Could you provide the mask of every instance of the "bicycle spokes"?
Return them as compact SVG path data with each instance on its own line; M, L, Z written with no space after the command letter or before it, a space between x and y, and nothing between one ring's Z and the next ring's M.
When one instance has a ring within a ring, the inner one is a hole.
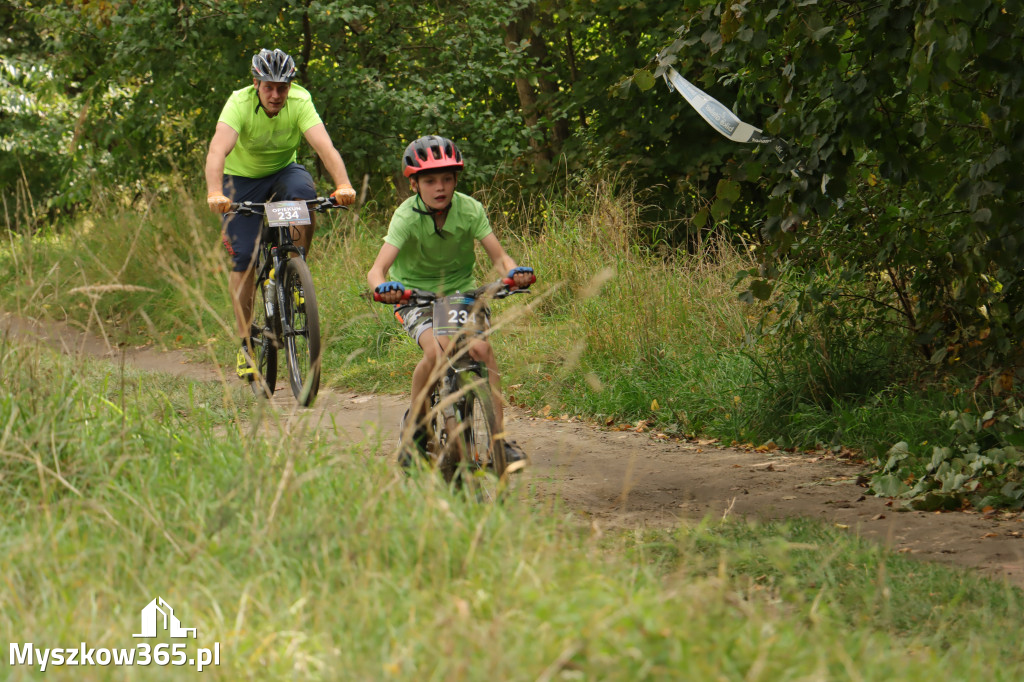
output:
M285 306L282 323L290 380L293 394L302 406L309 406L313 401L318 391L320 372L320 336L319 319L311 276L305 262L299 258L290 258L284 267Z

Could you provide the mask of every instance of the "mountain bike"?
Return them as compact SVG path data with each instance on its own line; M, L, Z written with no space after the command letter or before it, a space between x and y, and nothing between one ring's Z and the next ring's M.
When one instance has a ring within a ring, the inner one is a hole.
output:
M469 355L469 342L486 331L486 301L529 292L523 289L511 289L512 278L505 279L470 291L444 296L431 292L414 289L406 289L402 298L403 304L432 305L432 329L435 337L452 337L444 357L443 372L439 371L432 387L426 421L427 433L427 454L447 482L459 487L466 485L482 497L494 498L507 468L503 438L498 432L487 367ZM403 418L400 432L405 436L406 424ZM380 295L375 293L374 299L381 302Z
M292 393L302 407L311 406L319 390L321 353L320 322L312 276L306 263L304 250L293 242L292 227L311 224L310 211L321 212L342 207L324 196L312 200L280 201L263 203L247 202L232 204L231 210L241 215L263 215L263 223L255 264L255 297L253 321L251 325L251 345L256 372L249 383L256 397L269 398L273 396L278 379L278 351L284 349Z

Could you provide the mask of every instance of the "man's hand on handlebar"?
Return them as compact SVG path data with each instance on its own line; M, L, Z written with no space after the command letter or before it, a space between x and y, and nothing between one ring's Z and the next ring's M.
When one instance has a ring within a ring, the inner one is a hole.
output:
M215 213L223 214L228 212L231 208L232 203L230 199L221 193L215 192L210 192L208 195L208 205L210 210Z
M338 205L345 206L352 205L356 199L356 193L352 186L347 184L342 184L337 186L336 190L330 196Z

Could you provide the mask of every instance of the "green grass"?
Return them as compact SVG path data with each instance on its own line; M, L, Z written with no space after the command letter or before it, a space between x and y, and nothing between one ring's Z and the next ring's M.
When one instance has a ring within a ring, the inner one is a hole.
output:
M221 665L203 672L213 679L409 680L546 679L654 680L659 679L969 679L1016 680L1024 673L1017 634L1022 592L941 567L909 561L838 531L806 521L765 525L707 522L675 531L604 534L529 489L502 506L478 505L450 493L429 476L405 478L370 443L346 443L328 426L289 426L275 413L258 412L241 388L134 372L96 361L69 359L39 348L4 342L0 347L4 392L0 407L0 510L6 523L0 528L0 628L12 641L46 647L134 647L141 607L161 595L199 636L188 648L221 643ZM91 679L150 679L153 669L93 667L49 672ZM4 673L10 680L36 677L20 666ZM184 668L161 669L172 677L192 677Z

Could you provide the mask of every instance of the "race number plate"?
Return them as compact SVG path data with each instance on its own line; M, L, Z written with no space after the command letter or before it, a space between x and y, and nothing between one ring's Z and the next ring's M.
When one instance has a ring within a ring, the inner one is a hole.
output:
M265 209L269 225L273 227L281 226L300 225L307 225L311 223L307 204L303 201L283 201L265 204Z
M446 336L455 335L461 332L472 334L481 332L486 320L483 307L473 298L457 294L437 299L433 307L432 323L434 336Z

